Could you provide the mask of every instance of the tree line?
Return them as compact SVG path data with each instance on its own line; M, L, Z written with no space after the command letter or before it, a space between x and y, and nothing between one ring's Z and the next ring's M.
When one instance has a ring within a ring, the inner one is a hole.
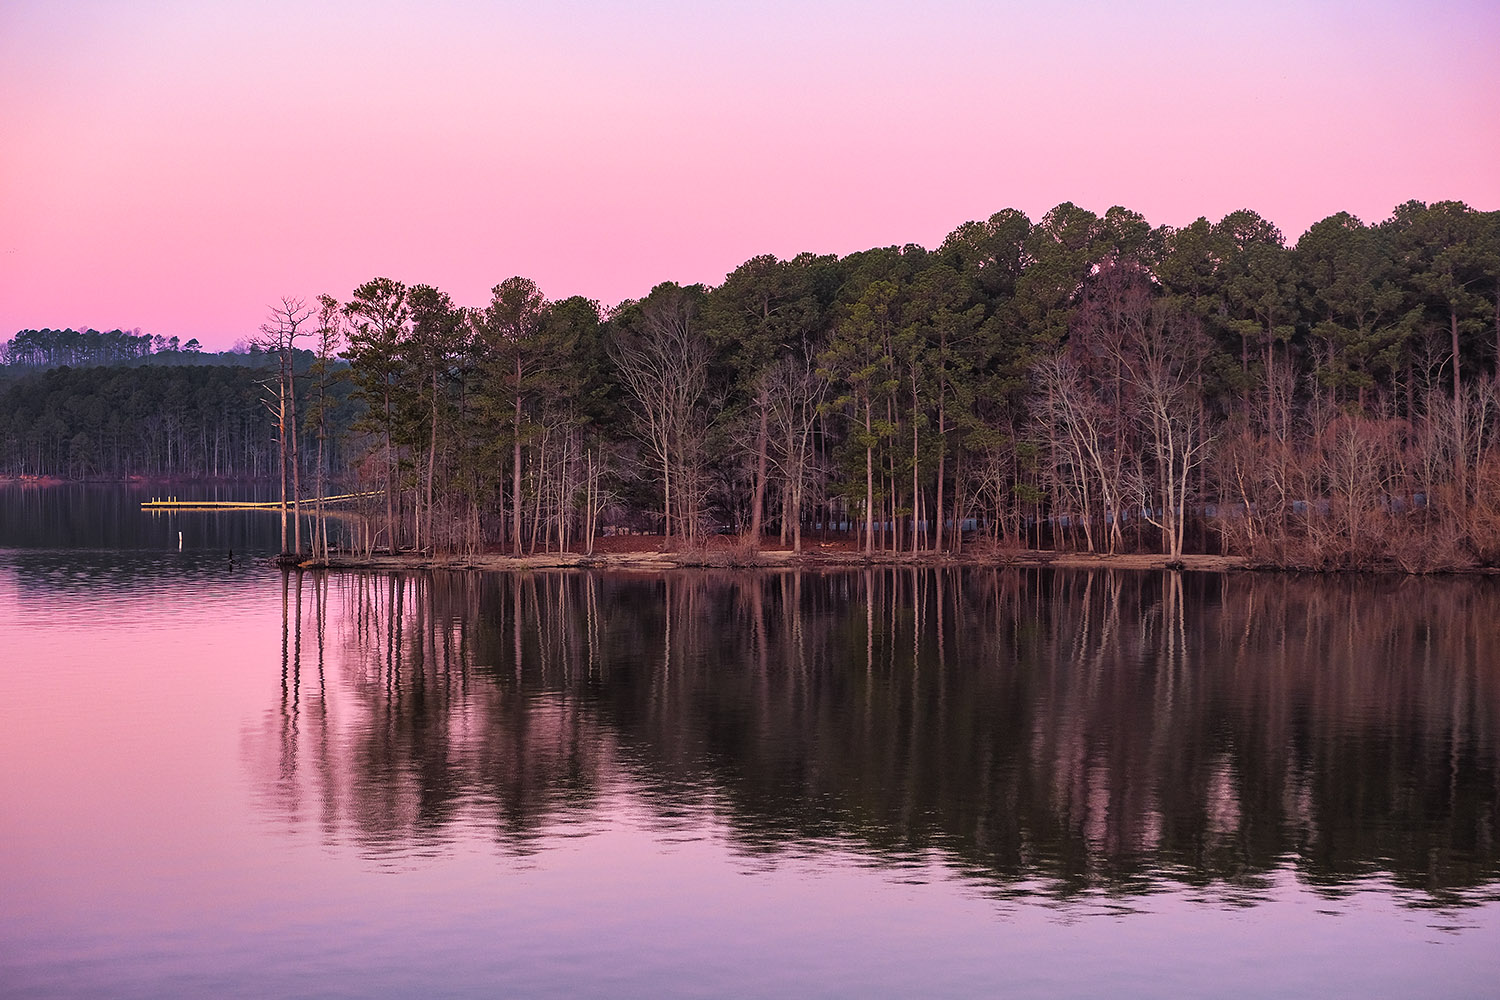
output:
M376 277L341 299L283 300L244 350L217 356L136 332L23 331L3 347L10 382L0 403L0 460L9 474L229 476L280 479L292 507L333 483L374 492L360 537L366 550L588 549L604 527L661 533L670 545L700 545L713 533L801 549L808 532L853 537L865 552L1054 546L1095 550L1230 551L1286 565L1435 567L1500 559L1500 457L1494 449L1500 348L1500 213L1410 201L1375 225L1341 212L1317 223L1293 244L1251 210L1171 229L1118 206L1101 215L1063 203L1035 222L1012 208L958 227L933 251L909 244L840 255L755 256L714 287L666 283L608 310L581 296L552 301L528 278L503 280L485 303L462 305L436 287ZM246 366L239 373L139 368L213 360ZM295 516L287 548L303 552L302 516Z
M429 550L501 547L512 552L591 544L601 524L634 525L689 546L718 531L800 548L808 531L853 533L863 550L954 551L968 545L1061 545L1097 551L1224 549L1277 561L1324 566L1395 563L1408 567L1492 561L1500 552L1500 458L1495 450L1496 358L1500 351L1500 213L1410 201L1373 226L1343 212L1316 223L1294 244L1251 210L1173 230L1118 206L1101 215L1064 203L1034 222L1015 209L957 227L935 251L908 244L837 256L753 257L715 287L665 283L608 311L581 297L549 302L533 281L517 277L496 285L488 304L462 307L438 288L375 278L341 303L325 296L305 334L341 344L361 416L362 481L383 493L368 545Z
M0 365L14 374L21 371L62 366L104 365L135 362L178 364L208 363L220 357L212 353L205 354L196 337L182 343L179 337L146 334L137 329L128 332L118 329L106 332L89 329L81 330L24 329L0 346Z
M274 480L279 457L277 434L267 418L268 356L258 351L236 355L203 355L241 363L99 362L87 367L62 366L24 372L0 384L0 475L53 477L76 480L123 480L135 478ZM328 408L340 431L335 440L340 447L349 440L346 432L353 415L346 388L333 388L339 404ZM337 447L326 458L328 467L342 469L348 461ZM307 351L297 358L298 371L308 372L316 360Z

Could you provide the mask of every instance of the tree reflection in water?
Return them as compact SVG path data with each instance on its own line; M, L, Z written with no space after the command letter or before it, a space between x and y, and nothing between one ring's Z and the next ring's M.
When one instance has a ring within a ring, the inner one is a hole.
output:
M880 568L838 573L701 572L653 576L574 573L287 576L281 702L249 744L268 813L291 826L317 820L326 838L354 840L373 852L439 849L485 827L510 850L534 851L559 824L597 822L609 791L627 790L667 823L714 816L745 851L775 853L837 844L900 860L932 852L1005 892L1151 891L1161 885L1218 885L1239 900L1253 900L1269 875L1285 868L1330 894L1383 874L1435 905L1494 898L1500 866L1495 840L1500 783L1500 588L1475 580Z

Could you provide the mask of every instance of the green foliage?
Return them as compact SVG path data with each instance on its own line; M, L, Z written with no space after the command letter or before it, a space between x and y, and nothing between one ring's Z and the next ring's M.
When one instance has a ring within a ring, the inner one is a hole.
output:
M1299 241L1296 249L1309 330L1318 353L1316 373L1320 383L1334 391L1337 400L1373 387L1377 375L1390 372L1400 357L1414 326L1389 248L1381 231L1370 228L1345 212L1316 223Z

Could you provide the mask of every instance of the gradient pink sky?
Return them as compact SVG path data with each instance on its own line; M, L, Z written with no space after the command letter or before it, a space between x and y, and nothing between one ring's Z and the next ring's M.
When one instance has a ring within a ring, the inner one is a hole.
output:
M134 327L223 347L253 332L280 296L346 295L373 275L438 285L463 304L484 304L491 286L514 273L535 278L551 298L580 294L611 304L665 280L713 282L756 253L839 252L911 242L934 248L955 225L1013 206L1035 218L1064 200L1101 212L1118 203L1173 226L1249 206L1296 238L1312 222L1343 209L1377 222L1402 200L1462 199L1478 209L1500 209L1500 6L1492 2L1142 3L861 3L839 0L743 4L558 0L551 2L6 2L0 5L0 341L25 327Z

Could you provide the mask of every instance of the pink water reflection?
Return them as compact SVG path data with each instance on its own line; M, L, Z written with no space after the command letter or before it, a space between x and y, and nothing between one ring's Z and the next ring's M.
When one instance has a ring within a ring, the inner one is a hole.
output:
M136 567L143 586L104 588L57 573L60 558L0 552L0 838L0 980L26 995L191 995L404 994L846 996L1100 995L1485 995L1495 979L1496 904L1426 909L1422 892L1396 888L1379 872L1347 880L1336 894L1315 891L1287 865L1247 888L1166 875L1138 894L1094 890L1062 895L969 872L943 846L881 851L854 830L799 841L748 837L725 770L664 787L653 770L660 756L619 711L577 694L600 677L512 684L504 664L480 662L486 627L508 642L504 619L453 619L406 582L402 610L366 604L354 585L307 586L283 616L283 577L265 570L229 577L204 560L174 579L144 564ZM380 657L403 649L405 672L395 677ZM662 678L661 706L684 695ZM544 635L523 638L541 657Z

